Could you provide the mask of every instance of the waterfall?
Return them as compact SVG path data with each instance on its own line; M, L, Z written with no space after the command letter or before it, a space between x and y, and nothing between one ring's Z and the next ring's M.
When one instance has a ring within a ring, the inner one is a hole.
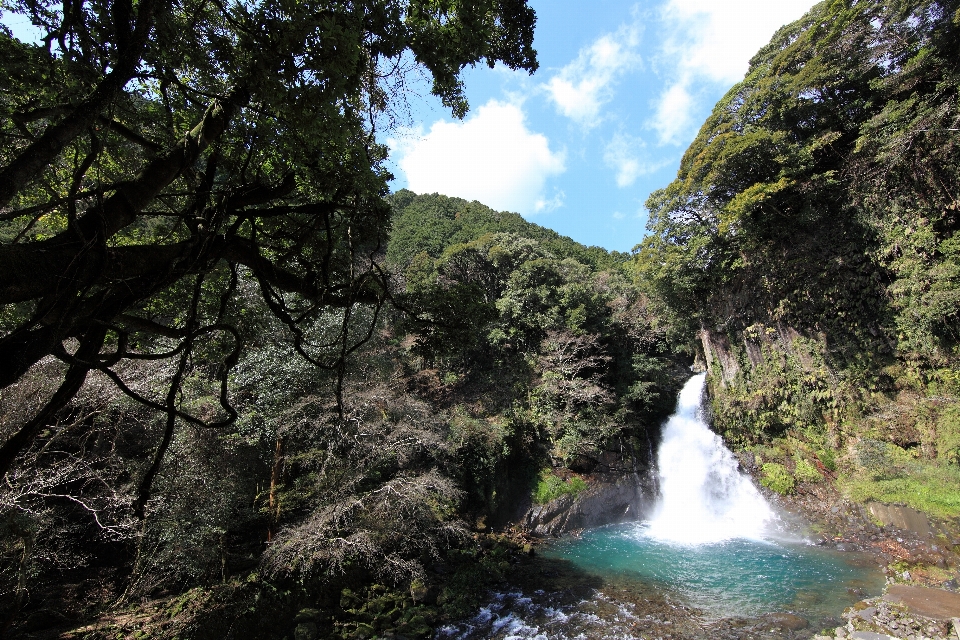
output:
M736 459L702 418L701 405L706 373L691 377L680 392L677 409L666 424L657 457L660 497L647 530L647 536L666 542L685 544L713 543L735 538L759 539L767 536L777 517L748 477L739 472Z

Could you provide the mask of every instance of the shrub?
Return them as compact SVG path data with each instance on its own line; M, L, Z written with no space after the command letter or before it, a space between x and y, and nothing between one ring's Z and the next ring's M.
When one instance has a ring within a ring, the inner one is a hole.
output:
M822 480L822 476L816 467L812 463L807 460L802 458L797 458L794 475L797 481L804 482L818 482Z
M586 482L578 476L574 476L565 481L561 478L555 475L548 469L541 474L540 479L533 493L533 501L538 504L544 504L556 499L565 494L576 495L583 491L587 486Z
M939 417L936 432L936 445L939 458L955 465L960 465L960 407L954 405L942 413Z
M827 448L817 450L817 456L827 470L833 472L837 470L836 458L836 454L834 450Z
M909 454L901 448L889 443L873 439L863 438L855 446L855 460L858 466L875 480L886 480L900 478L904 473L904 464L909 458Z
M876 501L888 503L899 503L940 518L956 518L960 513L960 470L954 465L946 465L924 460L917 460L909 463L907 471L901 477L885 478L877 478L864 473L841 477L840 487L844 494L858 502Z
M760 480L762 485L782 495L786 495L793 492L795 484L795 480L786 467L781 464L771 462L762 465L762 476Z

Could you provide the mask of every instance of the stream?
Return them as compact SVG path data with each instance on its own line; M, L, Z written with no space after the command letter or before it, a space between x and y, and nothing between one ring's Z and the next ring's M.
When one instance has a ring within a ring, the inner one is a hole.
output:
M701 409L706 374L693 376L680 392L677 408L666 424L657 457L659 500L647 520L598 528L545 545L521 586L495 594L475 618L439 629L437 638L531 638L541 640L568 638L611 638L807 637L834 623L845 607L882 591L884 580L876 564L864 555L821 548L804 539L801 525L777 513L738 466L736 459L705 421Z

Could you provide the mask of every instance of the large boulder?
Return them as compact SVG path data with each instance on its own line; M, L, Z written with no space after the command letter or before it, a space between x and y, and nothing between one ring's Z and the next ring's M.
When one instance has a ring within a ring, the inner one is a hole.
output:
M639 519L648 514L656 498L655 482L645 474L633 473L621 476L594 477L587 488L575 496L565 494L546 504L532 506L521 519L521 526L532 534L540 537L557 536L570 531Z

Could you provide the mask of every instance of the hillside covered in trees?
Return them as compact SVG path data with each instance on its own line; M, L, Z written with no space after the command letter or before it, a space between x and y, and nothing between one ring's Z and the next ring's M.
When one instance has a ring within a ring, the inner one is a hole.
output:
M960 377L960 281L958 209L960 205L960 6L955 2L905 0L893 2L822 2L800 21L785 27L753 58L748 75L719 102L684 157L676 180L649 198L651 233L635 252L639 277L650 283L688 339L699 335L698 349L712 367L711 386L717 425L729 440L753 448L786 491L794 484L789 472L816 463L840 472L839 484L855 498L904 502L944 516L960 514Z
M151 467L153 446L163 438L165 417L122 392L106 375L93 374L58 423L45 431L10 474L4 498L4 583L6 615L23 629L42 624L67 581L76 591L74 610L63 611L63 621L88 616L112 602L186 593L169 606L197 610L175 632L210 637L239 615L245 634L290 626L301 608L323 610L323 633L353 637L364 629L394 629L410 638L429 634L436 624L465 616L515 550L505 541L477 557L474 535L513 522L531 503L583 488L597 474L619 474L648 468L651 444L685 374L646 298L626 271L630 257L583 246L509 213L496 212L476 202L402 191L389 197L395 224L381 262L392 284L389 307L355 305L348 329L358 335L342 369L322 369L303 358L248 276L238 275L236 309L228 315L245 335L245 349L228 375L226 392L237 421L214 429L178 423L153 485L142 522L131 515L138 478ZM184 371L177 406L196 415L212 415L219 404L216 356L198 349ZM4 406L11 409L49 392L59 365L48 359L4 393ZM120 368L127 385L144 396L156 392L176 372L176 363L161 359ZM304 327L301 343L315 345L337 330L343 317L327 315ZM387 602L396 614L373 617L369 609ZM9 430L20 416L11 410L2 423ZM253 600L270 603L249 611Z

